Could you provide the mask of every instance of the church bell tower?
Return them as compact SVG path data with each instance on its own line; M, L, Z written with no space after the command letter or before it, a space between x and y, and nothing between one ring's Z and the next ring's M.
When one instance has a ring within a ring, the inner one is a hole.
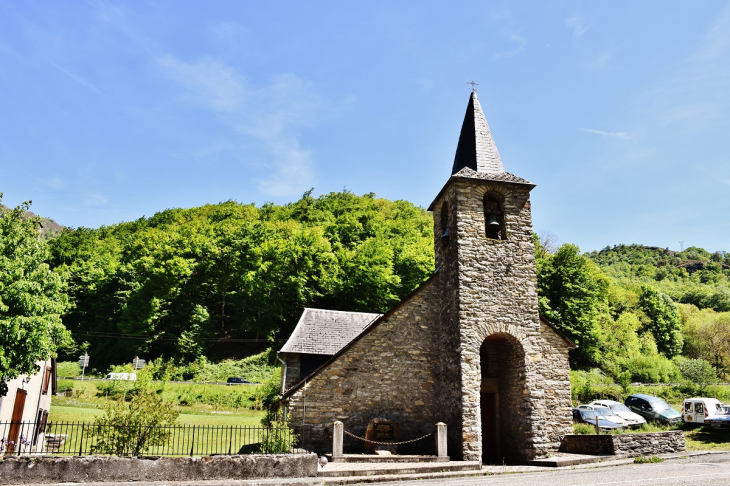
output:
M529 460L556 449L561 435L570 432L570 391L567 356L571 343L539 316L530 195L536 185L505 170L475 91L472 91L466 111L450 177L429 208L433 213L436 263L442 292L441 321L442 360L440 364L441 404L449 430L449 449L453 458L499 462L504 459ZM566 414L548 424L541 424L550 414Z

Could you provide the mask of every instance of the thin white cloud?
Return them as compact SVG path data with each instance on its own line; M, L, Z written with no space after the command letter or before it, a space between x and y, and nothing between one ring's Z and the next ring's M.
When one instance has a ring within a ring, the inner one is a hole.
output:
M265 155L254 161L248 160L250 164L264 169L266 173L257 180L259 190L266 195L277 196L296 195L312 186L315 166L311 150L301 145L301 131L312 124L326 103L312 91L311 84L292 74L286 74L275 77L267 86L251 86L243 75L220 61L206 58L193 62L187 62L168 56L159 59L159 64L176 84L183 88L191 99L218 115L220 120L238 133L258 142ZM213 150L225 149L224 145L218 144ZM207 149L197 155L204 156Z
M91 207L97 207L106 205L108 202L107 198L101 193L86 193L84 200L85 205Z
M63 68L57 64L51 61L47 62L78 83L91 90L99 94L103 94L97 87L90 83L85 80L79 76Z
M50 188L55 190L59 190L65 188L67 184L63 180L58 177L54 177L47 179L36 179L39 183Z
M221 62L208 58L204 58L194 63L188 63L176 59L170 56L165 56L159 60L160 64L177 83L182 86L197 100L215 111L226 112L232 112L240 109L245 97L244 79Z
M579 38L589 30L593 23L587 23L580 17L576 15L566 19L566 25L573 29L573 35L575 38Z
M612 59L613 55L612 51L604 51L599 54L592 60L588 63L588 67L592 69L601 70L606 68L609 64Z
M629 139L631 137L627 133L623 132L609 132L600 130L584 128L581 128L581 130L585 132L599 135L604 136L619 138L625 139Z
M493 60L497 60L516 56L522 53L525 49L527 45L527 39L520 34L516 32L510 32L506 34L507 39L517 45L514 49L512 49L496 53L492 56Z

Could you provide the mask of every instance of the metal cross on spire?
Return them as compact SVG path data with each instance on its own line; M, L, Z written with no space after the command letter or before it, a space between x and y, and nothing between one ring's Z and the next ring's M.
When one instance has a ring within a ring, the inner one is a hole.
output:
M476 92L477 91L475 87L476 86L480 85L474 81L472 77L472 80L469 82L466 83L469 84L472 86L472 92Z

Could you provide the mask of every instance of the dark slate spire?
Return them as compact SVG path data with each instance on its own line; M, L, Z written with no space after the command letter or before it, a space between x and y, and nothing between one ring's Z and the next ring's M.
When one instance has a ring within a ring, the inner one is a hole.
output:
M505 172L500 157L478 99L476 92L472 91L462 126L453 166L452 175L467 167L477 172L497 174Z

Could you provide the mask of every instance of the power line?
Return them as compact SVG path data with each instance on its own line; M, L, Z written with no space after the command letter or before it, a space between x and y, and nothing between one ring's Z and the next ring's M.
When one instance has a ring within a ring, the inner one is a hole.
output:
M72 334L90 337L96 337L114 339L145 340L146 341L177 341L177 338L161 337L146 335L135 335L116 333L90 332L83 331L71 331ZM192 341L201 342L199 341L218 343L222 342L241 343L258 343L262 342L266 343L275 342L285 342L287 339L275 339L271 340L265 339L252 339L230 338L197 338Z

